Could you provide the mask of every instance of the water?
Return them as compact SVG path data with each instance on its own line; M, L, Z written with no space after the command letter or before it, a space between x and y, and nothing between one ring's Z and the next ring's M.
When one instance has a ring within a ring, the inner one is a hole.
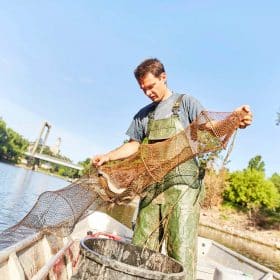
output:
M279 273L280 273L280 250L276 248L271 247L252 241L228 234L212 228L205 226L200 225L199 230L199 235L213 240L241 254L269 268Z
M41 193L50 190L56 190L66 186L70 183L57 177L50 176L45 174L3 163L0 162L0 232L18 222L27 214L34 204Z
M131 229L132 227L132 223L135 218L134 216L135 214L136 201L135 201L130 204L125 206L121 205L117 205L115 206L111 209L106 209L105 207L101 207L97 210L102 211L109 215L115 219L119 221L126 226Z

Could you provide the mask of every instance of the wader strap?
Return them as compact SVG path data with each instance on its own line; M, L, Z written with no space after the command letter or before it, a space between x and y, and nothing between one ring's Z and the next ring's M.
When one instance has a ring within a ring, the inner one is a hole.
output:
M180 95L175 102L172 108L172 111L173 115L178 115L179 110L184 94L180 94ZM155 115L156 106L155 109L152 111L148 113L148 119L149 119L153 120Z
M158 104L154 103L153 109L148 113L148 117L149 121L150 119L154 119L155 111L157 107Z
M178 98L174 104L172 108L173 115L178 115L179 110L184 94L181 94Z
M149 120L153 120L154 118L155 112L155 108L154 110L149 112L148 114L148 118Z

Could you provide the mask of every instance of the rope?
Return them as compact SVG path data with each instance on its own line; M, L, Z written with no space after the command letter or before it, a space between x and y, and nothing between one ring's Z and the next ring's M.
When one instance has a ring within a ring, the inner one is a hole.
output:
M228 162L228 159L233 149L236 138L237 132L237 128L234 134L231 142L226 155L224 159L222 165L222 167L223 169Z

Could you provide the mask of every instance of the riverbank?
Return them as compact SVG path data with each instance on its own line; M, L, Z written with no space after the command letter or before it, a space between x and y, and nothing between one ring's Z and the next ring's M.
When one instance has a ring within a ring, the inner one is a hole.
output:
M15 164L4 162L3 163L9 164L13 166L23 168L29 170L31 170L35 172L43 173L43 174L59 178L60 179L70 182L72 182L73 179L69 178L70 177L65 177L58 174L52 173L46 170L41 168L36 168L38 169L34 170L30 167L29 167L24 164L20 164L22 163Z
M236 236L259 243L268 246L275 248L280 249L280 225L273 228L265 229L257 226L253 226L251 221L248 218L247 214L240 212L235 211L228 209L224 209L222 210L215 208L211 209L201 209L200 220L201 225L216 229L222 232Z
M43 173L43 174L59 178L60 179L70 182L73 182L75 179L65 176L60 175L55 173L52 173L47 170L40 168L40 167L35 170L34 170L30 167L23 163L16 163L16 164L9 161L5 160L2 159L0 162L13 166L26 169L27 170L31 170L35 172Z

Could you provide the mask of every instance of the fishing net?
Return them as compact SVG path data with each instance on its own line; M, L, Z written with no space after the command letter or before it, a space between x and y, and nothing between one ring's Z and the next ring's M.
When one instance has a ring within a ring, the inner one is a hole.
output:
M12 227L7 229L0 234L0 249L7 247L16 242L33 233L41 231L47 233L51 232L60 236L64 236L69 235L78 221L85 216L89 207L96 209L102 205L102 207L111 206L117 204L126 204L133 200L136 196L144 196L149 186L157 182L163 182L165 175L181 163L198 155L209 152L213 152L225 148L231 136L239 126L240 121L243 117L244 112L223 113L209 112L203 111L198 118L188 126L185 130L166 140L152 144L141 144L138 152L125 159L106 163L96 170L93 167L88 174L64 188L56 191L48 191L41 194L33 207L30 211L19 223Z

